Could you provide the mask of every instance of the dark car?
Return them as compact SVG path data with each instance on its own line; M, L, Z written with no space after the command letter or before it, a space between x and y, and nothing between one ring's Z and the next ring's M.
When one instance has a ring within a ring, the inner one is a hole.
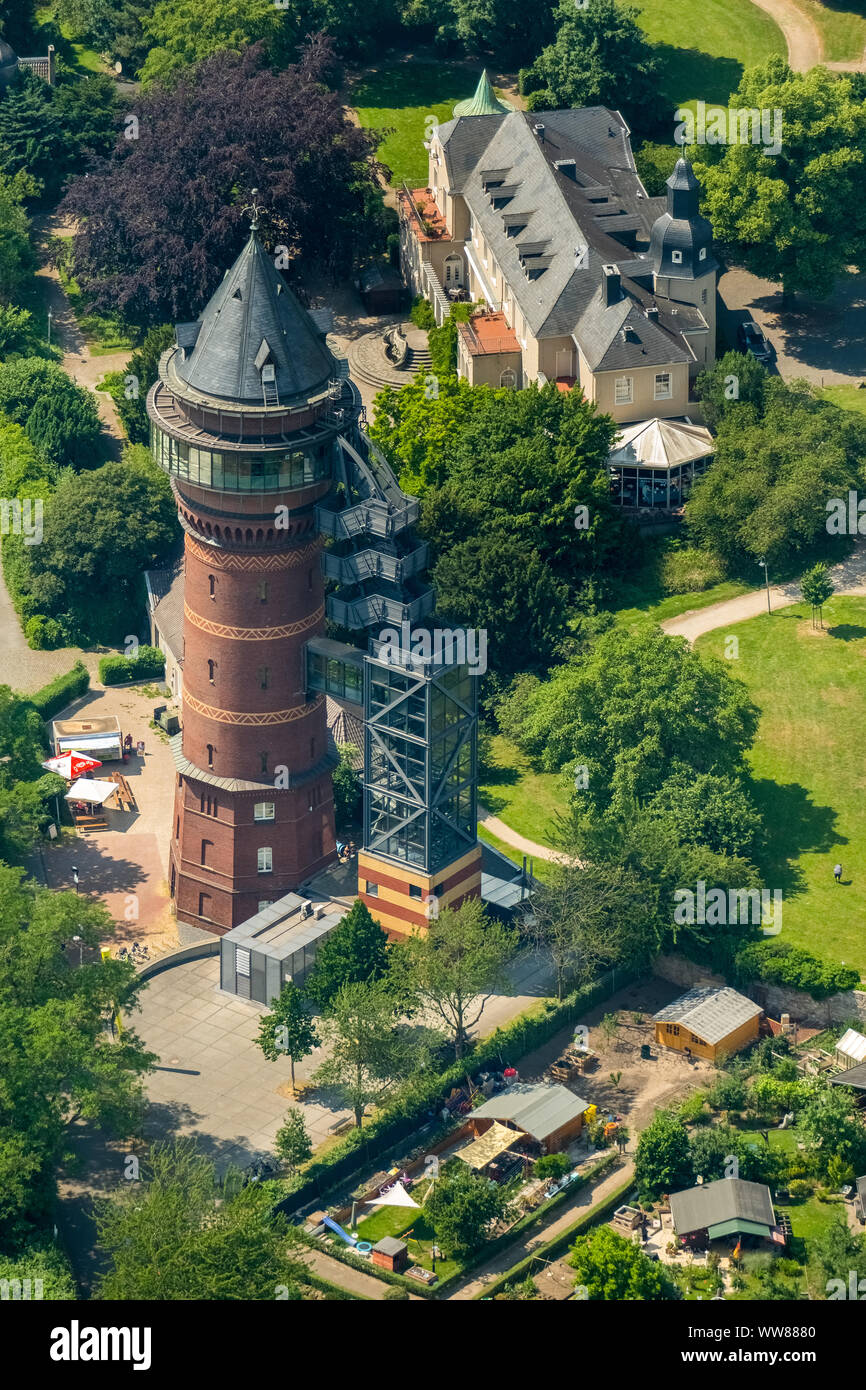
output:
M772 360L773 352L771 345L754 322L747 321L740 324L737 331L737 339L739 348L742 352L751 354L758 361L763 364L767 364Z

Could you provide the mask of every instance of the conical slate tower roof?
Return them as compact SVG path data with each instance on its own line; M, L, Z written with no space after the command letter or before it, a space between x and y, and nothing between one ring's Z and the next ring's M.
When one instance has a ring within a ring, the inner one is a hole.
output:
M500 114L508 113L512 108L497 98L488 77L486 69L484 69L479 80L474 96L455 104L454 111L454 117Z
M285 284L258 239L254 225L247 244L194 325L178 325L178 343L187 349L175 367L180 378L199 392L235 402L264 404L263 377L269 378L267 404L278 403L273 398L273 384L280 406L322 393L336 370L332 357L308 314ZM264 371L272 365L275 372Z

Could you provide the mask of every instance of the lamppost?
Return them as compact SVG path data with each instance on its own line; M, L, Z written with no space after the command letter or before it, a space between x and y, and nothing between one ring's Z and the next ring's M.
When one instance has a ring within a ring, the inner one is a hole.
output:
M72 865L71 869L73 880L76 890L77 895L79 892L79 871L77 865Z
M768 614L771 614L770 590L767 564L765 559L761 558L758 562L764 571L766 589Z
M49 308L47 315L47 338L48 346L50 346L51 340L51 327L53 315L51 308Z
M81 936L76 934L72 937L73 942L77 942L79 949L79 968L82 964L83 942Z

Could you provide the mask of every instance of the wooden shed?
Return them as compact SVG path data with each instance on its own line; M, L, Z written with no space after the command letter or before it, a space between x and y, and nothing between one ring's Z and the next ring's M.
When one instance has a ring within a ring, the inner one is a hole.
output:
M656 1045L713 1061L735 1053L758 1037L762 1009L758 1004L727 986L694 987L654 1015Z
M373 1264L394 1272L399 1272L408 1264L408 1250L407 1243L394 1237L386 1236L372 1247L371 1256Z
M475 1135L482 1135L494 1122L519 1131L546 1152L556 1152L567 1147L581 1133L588 1104L564 1086L557 1084L545 1084L533 1085L518 1082L496 1095L471 1112L470 1121ZM515 1133L515 1143L521 1134Z

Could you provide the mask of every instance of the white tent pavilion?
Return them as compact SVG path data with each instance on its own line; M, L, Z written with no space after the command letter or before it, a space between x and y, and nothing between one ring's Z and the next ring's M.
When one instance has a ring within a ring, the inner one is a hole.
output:
M115 782L96 779L82 779L75 781L65 796L65 800L102 805L118 790L118 786Z
M675 509L687 498L694 480L709 466L715 447L713 436L708 429L684 417L668 419L655 418L627 425L619 432L608 460L611 478L611 496L613 501L625 507Z
M419 1205L409 1194L401 1182L396 1182L388 1191L365 1203L365 1205L381 1206L382 1205L413 1208L419 1209Z

